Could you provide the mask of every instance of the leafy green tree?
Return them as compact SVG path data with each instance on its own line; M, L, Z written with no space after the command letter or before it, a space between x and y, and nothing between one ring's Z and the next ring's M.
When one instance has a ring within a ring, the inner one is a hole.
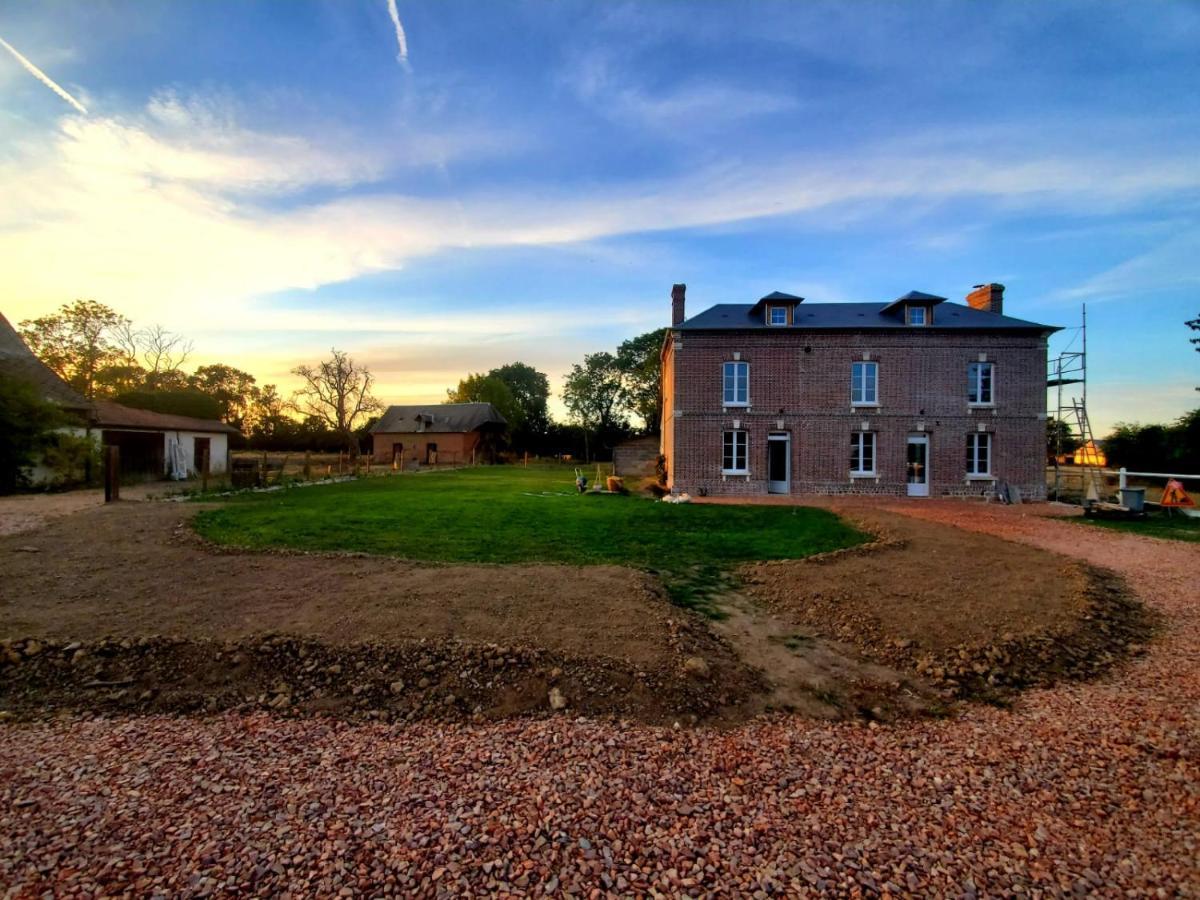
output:
M448 389L447 394L449 400L456 403L473 402L487 402L492 404L508 423L510 431L520 428L524 425L524 412L506 381L495 375L474 373L459 381L457 388Z
M214 398L220 406L220 419L244 432L253 409L257 392L255 377L249 373L225 364L214 364L200 367L188 379L189 386Z
M624 341L618 348L617 359L624 376L624 405L640 418L647 433L656 434L660 431L661 403L661 365L660 354L667 329L661 328Z
M25 381L0 375L0 493L10 493L26 483L25 469L39 461L45 449L53 442L55 429L67 423L63 413L55 406L45 401L34 386Z
M123 393L114 398L116 402L126 406L167 414L212 420L220 420L222 409L220 403L212 396L194 389L185 388L180 390L140 390Z
M628 431L628 423L622 403L625 393L624 373L616 356L606 351L585 355L583 364L574 364L564 383L562 398L572 422L581 426L592 436L599 447L607 447L619 436ZM588 446L589 459L597 450L597 446Z
M531 436L542 436L548 431L550 424L548 409L548 401L550 394L549 380L545 374L522 362L514 362L492 369L487 376L499 378L507 385L521 411L520 431Z
M128 364L128 355L119 338L130 325L129 320L105 305L94 300L78 299L72 303L63 305L57 313L19 323L21 336L33 352L47 365L88 399L97 397L97 374L106 368Z

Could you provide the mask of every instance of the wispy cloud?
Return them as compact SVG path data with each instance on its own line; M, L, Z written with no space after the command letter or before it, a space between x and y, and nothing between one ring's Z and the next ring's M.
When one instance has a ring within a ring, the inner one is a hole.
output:
M408 50L406 34L401 21L395 0L387 0L388 12L394 27L398 48L397 61L407 70L411 69L408 58Z
M1092 276L1080 284L1057 292L1051 299L1075 302L1084 301L1099 302L1117 300L1156 292L1199 288L1200 284L1200 230L1191 230L1180 233L1156 246Z
M829 227L846 208L858 216L886 214L887 207L918 198L923 205L962 199L1026 209L1142 203L1149 197L1200 189L1200 173L1189 159L1162 154L1132 169L1099 146L1067 156L1028 154L989 159L984 148L966 147L951 154L906 146L904 155L880 145L867 154L836 159L778 153L772 158L720 163L673 176L581 186L532 182L446 194L406 193L380 178L393 161L297 136L266 133L241 127L228 111L162 94L139 119L102 117L64 121L48 143L30 144L22 155L0 165L0 255L6 260L5 289L22 308L5 311L21 315L77 295L96 296L138 318L165 319L161 311L203 308L213 316L242 316L248 298L290 289L312 289L369 273L401 268L411 259L457 248L560 245L628 234L719 226L777 215L807 217L811 228ZM303 189L321 185L340 187L333 198Z
M0 37L0 43L27 71L71 105L80 113L87 115L89 111L69 93L50 78L4 39Z

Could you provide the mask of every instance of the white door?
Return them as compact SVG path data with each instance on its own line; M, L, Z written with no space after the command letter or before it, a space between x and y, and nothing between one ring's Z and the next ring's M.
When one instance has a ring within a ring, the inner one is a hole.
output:
M915 497L929 497L929 467L928 458L929 440L928 435L909 435L907 442L906 476L907 484L907 495Z
M790 434L769 434L768 439L768 493L790 493Z

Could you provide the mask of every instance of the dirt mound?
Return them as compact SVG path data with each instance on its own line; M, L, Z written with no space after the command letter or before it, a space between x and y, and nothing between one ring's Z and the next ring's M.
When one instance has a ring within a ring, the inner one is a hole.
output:
M753 598L808 633L852 644L872 661L914 673L959 697L1001 699L1014 689L1099 676L1121 659L1140 652L1155 631L1156 621L1117 575L1026 546L945 526L896 516L883 520L857 511L862 526L885 534L871 554L850 553L796 562L763 563L742 570Z
M32 718L58 710L118 713L186 712L265 708L288 714L330 714L351 718L390 721L424 719L452 720L481 719L564 710L571 713L621 716L654 723L707 721L761 688L757 678L710 637L699 641L707 655L697 656L697 643L684 625L679 631L674 663L641 666L616 658L586 657L526 647L438 640L334 645L292 636L268 636L237 641L189 640L156 637L69 643L31 639L0 644L0 704L13 714Z

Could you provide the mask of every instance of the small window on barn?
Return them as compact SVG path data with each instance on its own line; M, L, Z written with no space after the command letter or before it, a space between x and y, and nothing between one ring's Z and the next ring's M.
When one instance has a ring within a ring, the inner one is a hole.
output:
M773 306L768 308L768 313L769 317L768 322L771 326L787 326L787 308L780 306Z

